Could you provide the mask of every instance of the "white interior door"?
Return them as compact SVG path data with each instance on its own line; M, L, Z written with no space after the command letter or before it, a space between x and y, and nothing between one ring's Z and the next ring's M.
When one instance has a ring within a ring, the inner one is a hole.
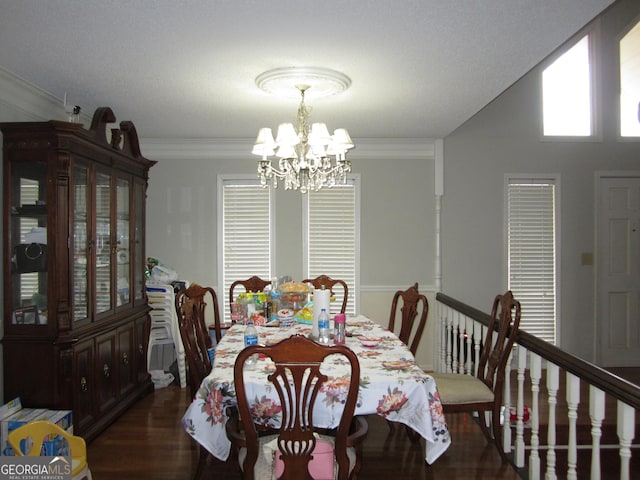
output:
M598 349L598 364L605 367L640 365L640 240L640 177L603 176L599 180L599 193L597 219L598 243L597 315Z

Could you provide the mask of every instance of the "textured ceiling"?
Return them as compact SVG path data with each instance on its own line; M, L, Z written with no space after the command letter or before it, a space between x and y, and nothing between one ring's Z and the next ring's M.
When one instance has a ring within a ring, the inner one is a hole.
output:
M256 88L254 78L267 69L286 66L320 66L342 71L352 79L351 88L340 95L313 102L313 120L326 122L329 128L347 127L353 138L443 138L487 104L604 9L612 0L315 0L0 0L0 66L62 99L66 91L71 102L90 112L102 105L111 106L119 120L133 120L141 138L251 138L261 126L277 127L281 121L295 121L296 101L273 98Z

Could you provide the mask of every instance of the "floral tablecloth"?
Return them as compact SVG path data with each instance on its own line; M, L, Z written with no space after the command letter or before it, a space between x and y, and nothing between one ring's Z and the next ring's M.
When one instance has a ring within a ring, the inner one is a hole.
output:
M450 437L434 380L416 365L411 352L395 335L364 316L347 319L347 345L358 355L361 371L359 394L355 415L377 414L389 420L408 425L426 439L426 461L431 464L450 446ZM213 369L204 381L182 419L186 431L217 458L227 460L230 450L230 443L225 434L225 407L236 404L233 376L234 362L243 345L243 325L234 325L223 338L216 349ZM337 427L342 407L341 399L346 395L345 381L349 368L342 356L328 356L321 370L330 377L317 402L313 422L320 427ZM249 373L245 369L247 394L252 403L251 410L267 425L278 425L280 409L275 390L269 387L266 378L273 366L270 360L261 357ZM294 334L311 334L311 325L296 324L290 328L257 327L261 344L271 344ZM373 337L382 339L375 347L364 347L360 341L360 337Z

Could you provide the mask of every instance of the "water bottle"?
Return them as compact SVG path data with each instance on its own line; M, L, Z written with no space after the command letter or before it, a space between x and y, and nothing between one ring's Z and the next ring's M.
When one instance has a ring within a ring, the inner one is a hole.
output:
M248 321L244 331L244 346L247 347L251 345L258 345L258 334L253 321ZM250 365L254 365L257 361L257 355L253 355L246 360L246 364Z
M321 312L318 318L318 333L319 331L318 337L319 343L324 344L328 344L330 341L330 323L329 316L325 308L322 308Z
M334 320L335 329L334 330L334 344L339 345L345 344L346 340L346 318L344 314L339 313L335 315Z
M278 319L278 312L280 308L280 293L272 290L271 295L270 315L269 320L273 321Z

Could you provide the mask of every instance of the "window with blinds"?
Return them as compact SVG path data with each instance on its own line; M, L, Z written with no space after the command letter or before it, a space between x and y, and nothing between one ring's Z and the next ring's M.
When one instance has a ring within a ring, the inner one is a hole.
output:
M356 315L356 297L358 293L356 273L359 262L358 231L359 206L356 181L351 180L345 185L340 185L307 193L305 205L305 227L306 231L305 240L306 270L307 278L314 278L323 274L345 281L349 287L347 314ZM342 288L336 288L334 305L341 305L343 298Z
M529 179L509 178L507 189L507 220L508 274L509 288L521 303L523 313L520 328L552 344L556 343L557 292L556 287L556 246L557 179Z
M224 318L230 318L228 294L231 283L239 279L246 279L254 275L267 279L271 278L271 245L272 241L271 228L271 189L261 187L257 180L226 179L222 181L222 262L223 268L222 289L218 292L219 300L224 313Z

